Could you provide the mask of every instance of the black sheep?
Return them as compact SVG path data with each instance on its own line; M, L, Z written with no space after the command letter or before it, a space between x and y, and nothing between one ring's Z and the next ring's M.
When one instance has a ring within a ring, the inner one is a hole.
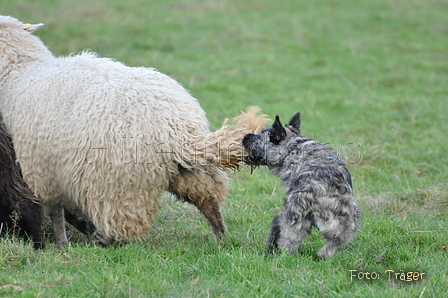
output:
M31 236L35 249L43 248L42 221L42 216L41 207L37 200L23 178L20 166L16 160L16 156L11 137L6 130L2 119L0 116L0 235L7 230L12 230L22 236L27 237ZM18 229L19 227L19 231L14 231Z

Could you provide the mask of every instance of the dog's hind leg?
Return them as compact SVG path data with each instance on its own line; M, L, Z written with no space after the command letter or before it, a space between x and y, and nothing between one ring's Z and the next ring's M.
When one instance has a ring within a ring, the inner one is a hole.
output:
M274 251L274 250L279 248L277 243L280 237L281 228L280 219L282 215L283 212L279 212L281 213L276 214L273 219L271 225L270 231L268 239L267 253L271 255Z
M172 180L170 184L169 191L177 196L182 201L190 203L197 207L206 218L214 233L218 241L223 238L225 231L225 224L220 209L221 202L224 201L225 194L227 196L228 180L228 175L214 166L206 170L186 169L179 166L179 175Z
M359 211L353 216L346 217L348 216L339 217L325 216L327 220L322 220L322 217L316 216L315 219L316 224L321 234L323 234L327 241L321 249L317 253L317 257L321 259L327 258L331 258L335 254L336 250L343 247L352 239L356 232L358 227Z
M276 215L273 220L271 226L271 231L268 240L268 252L272 253L274 248L287 251L291 254L295 253L299 245L303 240L307 236L308 236L311 230L311 219L307 217L302 217L295 214L294 218L288 215L287 211L283 210Z
M326 236L327 241L324 245L317 253L317 257L320 259L330 258L333 257L337 249L343 247L346 242L342 239L337 237L335 238L327 238Z

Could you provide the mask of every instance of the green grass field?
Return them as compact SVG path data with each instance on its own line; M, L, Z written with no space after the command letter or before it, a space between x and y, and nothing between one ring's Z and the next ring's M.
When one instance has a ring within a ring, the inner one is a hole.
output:
M29 244L12 237L0 239L0 297L445 297L448 283L448 112L448 2L440 0L388 0L306 1L168 0L162 1L122 0L0 0L0 14L13 16L25 22L46 24L36 32L55 55L67 55L87 48L132 66L154 67L178 80L198 99L208 116L212 129L217 129L226 117L233 117L250 105L259 105L272 119L278 114L285 121L297 111L302 112L302 133L324 143L330 143L347 156L357 198L363 211L362 226L355 239L331 260L317 261L312 256L323 244L324 240L316 231L304 241L296 255L265 255L265 245L271 219L281 207L284 193L280 181L263 169L255 170L252 175L247 167L232 175L234 181L223 213L229 232L222 243L217 244L205 220L193 206L179 203L167 195L161 201L151 237L144 241L105 248L91 246L77 231L70 229L71 247L58 248L55 244L47 223L47 250L34 252ZM420 272L418 281L402 281L407 272Z

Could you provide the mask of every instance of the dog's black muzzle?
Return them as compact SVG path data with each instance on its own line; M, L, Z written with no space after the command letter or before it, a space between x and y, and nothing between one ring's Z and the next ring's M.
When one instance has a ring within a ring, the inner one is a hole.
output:
M245 135L242 141L243 147L247 150L249 154L244 158L244 162L249 165L256 165L254 166L262 165L266 165L266 162L264 150L258 150L261 148L256 149L261 141L261 139L259 135L252 134L249 134Z
M243 138L242 143L244 148L248 151L250 151L250 149L253 143L254 143L254 139L256 139L256 135L254 134L246 134Z

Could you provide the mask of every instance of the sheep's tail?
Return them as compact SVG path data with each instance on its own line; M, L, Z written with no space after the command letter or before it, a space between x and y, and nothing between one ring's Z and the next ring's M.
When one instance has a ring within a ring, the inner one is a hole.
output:
M221 128L216 131L204 136L202 140L197 140L196 157L203 162L212 163L221 168L227 168L237 170L239 166L239 164L247 153L244 149L241 143L244 135L251 133L259 133L269 120L268 115L257 115L261 109L255 106L249 106L246 111L232 119L231 124L228 124L228 119L225 119Z

